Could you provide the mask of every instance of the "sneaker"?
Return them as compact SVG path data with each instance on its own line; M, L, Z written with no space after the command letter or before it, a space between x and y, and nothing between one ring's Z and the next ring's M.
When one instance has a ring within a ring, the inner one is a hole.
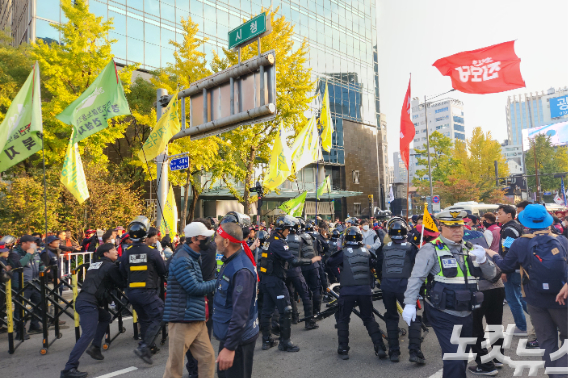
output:
M537 339L536 339L532 341L527 341L526 346L527 349L538 349L539 347L539 343Z
M503 362L502 362L495 358L494 360L493 358L493 362L494 366L500 368L504 366Z
M524 331L521 330L517 327L515 327L515 329L513 333L513 336L517 336L521 337L528 336L528 334L526 330Z
M468 371L474 374L478 375L493 376L498 374L498 373L497 369L488 369L477 366L470 366L469 368L468 366Z

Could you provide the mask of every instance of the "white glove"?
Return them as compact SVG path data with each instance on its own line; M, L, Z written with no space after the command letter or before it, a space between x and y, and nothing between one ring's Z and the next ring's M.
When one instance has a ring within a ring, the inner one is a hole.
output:
M412 321L416 321L416 305L406 304L402 313L402 317L405 322L410 326Z
M471 252L470 250L470 255L474 256L475 258L475 262L479 264L481 264L485 263L486 259L486 252L484 248L478 245L475 245L473 250Z

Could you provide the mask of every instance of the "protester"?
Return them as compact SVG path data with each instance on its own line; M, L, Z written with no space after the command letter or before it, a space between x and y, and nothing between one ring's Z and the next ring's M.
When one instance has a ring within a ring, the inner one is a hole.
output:
M485 228L483 232L485 238L490 249L496 252L499 252L500 239L501 229L497 223L496 225L496 216L492 213L488 212L483 215L483 224Z
M376 255L378 250L381 245L380 239L378 235L375 231L370 229L369 221L365 219L362 222L362 233L363 239L362 241L364 246L374 254Z
M209 338L206 323L206 305L204 296L214 291L215 287L215 280L203 281L202 272L199 264L200 256L199 250L206 250L214 231L210 230L201 222L193 222L185 227L184 232L187 241L174 255L169 265L168 288L164 313L163 321L168 323L169 345L169 356L163 377L181 378L183 374L183 365L185 356L188 348L197 360L200 377L213 378L215 371L215 354Z
M527 304L540 345L545 351L543 358L546 367L568 367L568 356L565 352L559 359L552 361L550 355L559 349L558 338L564 342L568 337L568 313L565 301L567 292L568 272L567 260L568 248L568 240L562 236L554 235L549 229L553 221L552 216L547 212L545 206L538 205L527 205L523 212L519 215L520 222L530 230L530 234L523 235L512 243L507 253L504 257L493 251L486 251L500 269L505 272L514 271L520 266L523 279L523 291ZM550 374L550 378L562 375Z
M256 302L257 283L258 279L254 259L250 250L244 251L243 234L238 224L232 223L224 223L219 227L215 239L217 249L223 256L223 265L217 279L217 289L213 303L213 325L215 337L219 340L218 371L219 378L250 378L252 374L253 359L255 344L259 334L258 317L258 309Z

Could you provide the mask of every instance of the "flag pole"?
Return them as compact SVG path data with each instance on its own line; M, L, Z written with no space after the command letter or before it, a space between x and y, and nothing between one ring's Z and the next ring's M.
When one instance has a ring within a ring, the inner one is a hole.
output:
M47 202L46 179L45 155L44 144L44 135L43 128L41 133L42 145L42 155L43 175L44 197L44 208L45 230L45 234L47 238L48 227L47 208ZM34 71L37 67L38 71L38 78L39 76L39 65L37 61L34 66ZM41 91L39 91L38 96L41 108ZM35 90L35 82L32 86L32 91ZM34 81L36 75L34 73ZM34 97L32 93L32 99Z
M407 221L408 223L410 219L409 214L409 177L409 165L407 168L407 192L406 197L407 201L406 214Z
M421 247L423 242L424 230L425 226L424 223L424 219L423 221L421 233L420 245ZM426 210L427 207L427 203L424 204Z

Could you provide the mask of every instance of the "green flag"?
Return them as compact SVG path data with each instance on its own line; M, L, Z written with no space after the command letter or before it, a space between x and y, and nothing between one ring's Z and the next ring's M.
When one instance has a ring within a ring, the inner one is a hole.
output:
M60 181L64 184L66 188L70 191L81 205L90 196L88 191L86 179L84 172L80 154L79 155L78 144L72 144L74 130L72 133L68 146L67 151L62 169Z
M0 127L0 172L4 171L27 158L42 149L42 120L40 90L40 76L38 63L36 62L31 73L22 87L12 102Z
M127 115L131 114L117 70L113 60L111 60L103 70L86 90L61 113L55 117L66 124L73 125L75 131L72 143L74 144L103 129L108 127L107 119L122 115Z
M331 187L330 180L330 176L327 176L323 183L322 184L317 190L316 195L317 200L319 200L322 194L331 193Z
M303 193L296 197L283 203L279 208L286 213L291 216L296 217L302 216L303 211L306 197L308 191L304 191Z

